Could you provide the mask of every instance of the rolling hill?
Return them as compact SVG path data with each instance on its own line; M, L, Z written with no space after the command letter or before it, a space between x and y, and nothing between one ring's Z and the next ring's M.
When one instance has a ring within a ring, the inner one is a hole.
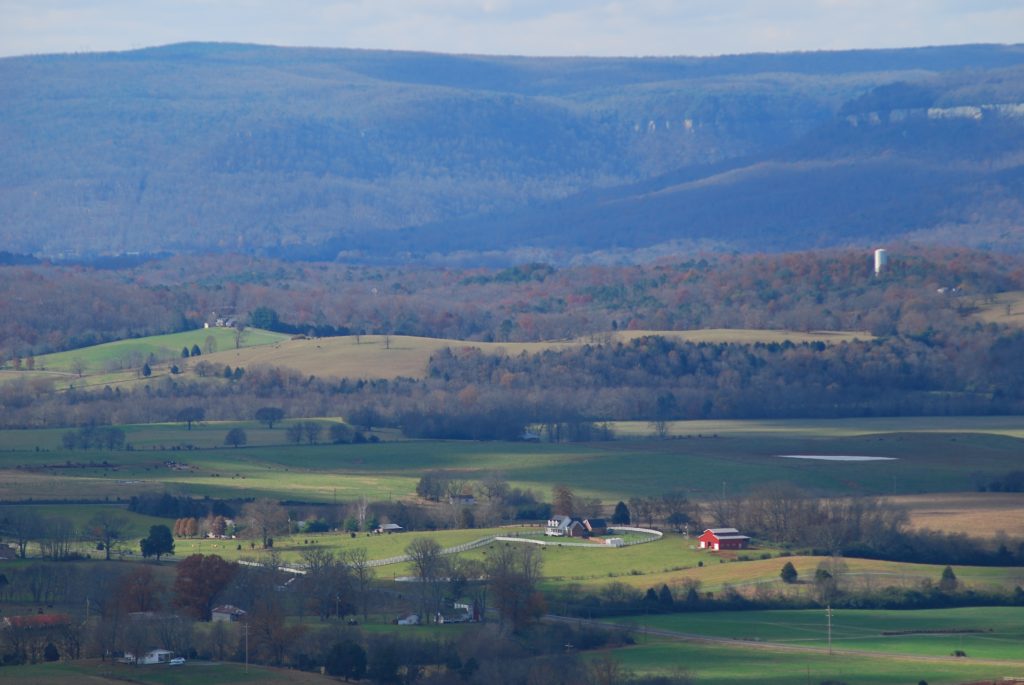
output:
M692 246L733 250L780 250L913 239L1021 249L1024 143L1024 47L983 45L894 50L650 59L493 57L223 44L181 44L127 52L18 57L0 60L0 238L9 252L75 259L105 254L228 251L309 259L389 260L409 258L514 262L536 255L555 261L608 258L632 250L671 251Z
M487 353L503 355L533 354L547 350L575 348L587 343L588 339L559 341L504 343L465 341L409 336L348 336L282 341L272 345L251 346L238 350L226 349L203 358L221 367L225 365L248 367L259 366L279 366L310 375L345 378L422 378L426 373L431 355L448 348L474 347ZM784 341L837 343L857 339L865 340L873 337L867 332L826 331L804 332L768 330L742 330L711 329L688 331L633 331L608 334L608 339L622 342L648 335L657 335L676 340L692 342L780 343Z

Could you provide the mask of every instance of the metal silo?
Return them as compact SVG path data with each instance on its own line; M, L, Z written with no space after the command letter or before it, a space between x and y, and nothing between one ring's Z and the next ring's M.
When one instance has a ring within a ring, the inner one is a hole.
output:
M886 266L888 260L887 251L884 249L876 249L874 253L874 271L876 276L880 274Z

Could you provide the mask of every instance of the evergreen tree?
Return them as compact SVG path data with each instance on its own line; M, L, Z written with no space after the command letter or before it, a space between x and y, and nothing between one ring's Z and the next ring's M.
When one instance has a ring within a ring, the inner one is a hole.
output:
M674 605L674 599L670 590L666 583L664 584L659 592L658 597L659 604L666 609L671 609Z
M225 438L225 445L229 445L235 447L241 446L247 444L247 436L245 430L238 427L236 427L229 430Z
M158 563L162 555L174 553L174 549L175 543L170 529L165 525L155 525L150 527L149 536L140 540L140 547L143 557L157 556L156 557Z
M791 561L787 562L783 567L780 573L780 577L785 583L790 584L795 583L798 578L798 573Z
M944 592L954 592L959 586L958 580L951 566L947 565L944 569L939 584L939 588Z
M256 420L267 425L268 429L273 429L273 424L281 420L284 416L284 410L278 407L261 407L256 411L255 416Z
M261 306L250 313L250 323L253 327L270 330L277 330L279 326L279 314L273 309L265 306Z
M193 357L201 356L202 352L198 344L194 344L191 349L190 355Z
M345 640L334 645L326 655L325 668L327 674L336 677L342 677L347 681L351 679L360 680L366 674L367 660L366 653L360 645L350 640Z
M177 421L182 422L187 424L187 429L191 430L192 423L202 421L205 416L205 411L203 407L184 407L176 415Z
M627 506L623 501L619 501L616 505L611 519L611 523L617 525L627 525L631 523L631 517L630 512Z

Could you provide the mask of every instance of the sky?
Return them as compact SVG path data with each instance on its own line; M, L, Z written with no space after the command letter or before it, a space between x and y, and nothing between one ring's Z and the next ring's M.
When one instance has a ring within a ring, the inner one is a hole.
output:
M982 43L1024 43L1024 0L277 0L0 0L0 56L65 52L124 50L187 41L222 41L294 46L370 48L482 54L627 56L662 55L701 55Z

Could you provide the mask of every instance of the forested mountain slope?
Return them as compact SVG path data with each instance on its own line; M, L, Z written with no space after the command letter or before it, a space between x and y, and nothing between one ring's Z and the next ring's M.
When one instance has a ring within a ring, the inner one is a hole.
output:
M1024 122L1024 47L985 46L696 58L611 59L490 57L215 44L184 44L129 52L0 59L0 238L8 251L46 256L168 251L191 252L226 250L297 257L374 259L468 253L512 260L540 251L554 259L634 248L672 249L691 244L732 249L787 249L878 241L904 235L1019 249Z

